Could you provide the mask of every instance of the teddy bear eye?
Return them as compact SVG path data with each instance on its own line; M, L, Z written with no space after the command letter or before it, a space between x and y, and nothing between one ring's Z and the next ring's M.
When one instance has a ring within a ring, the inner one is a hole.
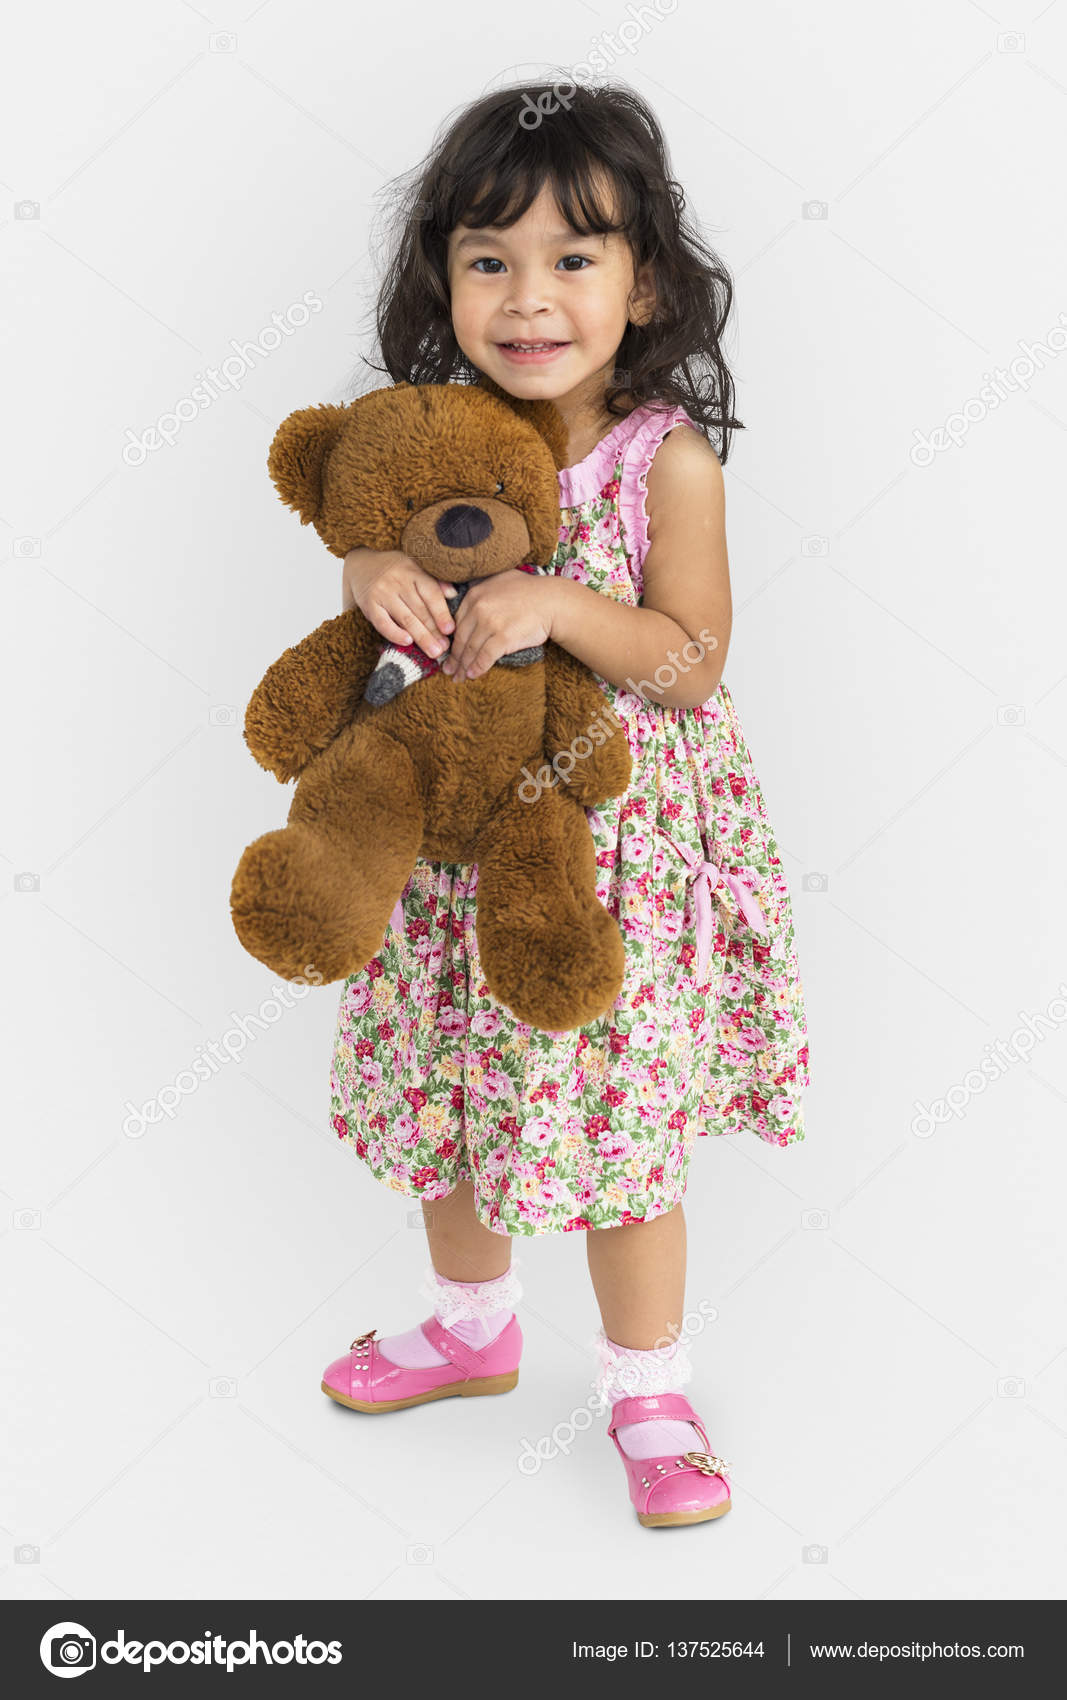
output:
M495 490L494 494L499 494L503 492L504 488L504 484L502 481L498 481Z
M413 510L414 506L413 499L409 498L406 501L406 507L409 511Z

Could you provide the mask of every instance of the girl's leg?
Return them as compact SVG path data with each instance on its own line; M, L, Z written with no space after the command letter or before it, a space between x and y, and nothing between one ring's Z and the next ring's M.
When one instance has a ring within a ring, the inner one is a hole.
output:
M481 1282L497 1278L509 1269L511 1258L510 1237L492 1232L481 1223L475 1212L473 1185L465 1179L445 1198L423 1202L423 1211L431 1260L436 1273L445 1279L458 1282Z
M422 1293L431 1300L437 1320L475 1350L488 1346L509 1322L522 1291L511 1267L511 1238L491 1231L481 1223L475 1211L473 1183L464 1179L445 1198L423 1202L423 1213L432 1267L427 1273ZM420 1326L401 1334L389 1336L381 1341L382 1352L391 1361L407 1368L421 1368L449 1361L427 1341Z
M589 1267L603 1323L601 1389L613 1404L629 1394L679 1392L691 1374L686 1341L681 1335L686 1271L686 1225L680 1205L652 1221L589 1232L586 1237ZM689 1422L666 1419L621 1425L617 1431L620 1444L630 1457L653 1457L675 1449L690 1450L702 1444Z
M642 1351L667 1345L677 1338L683 1316L686 1263L686 1224L681 1204L652 1221L593 1231L586 1234L588 1262L606 1337L618 1345Z

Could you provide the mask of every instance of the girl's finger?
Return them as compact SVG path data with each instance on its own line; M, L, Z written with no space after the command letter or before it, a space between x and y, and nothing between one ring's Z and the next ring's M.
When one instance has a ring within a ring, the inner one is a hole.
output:
M441 654L447 646L447 639L441 636L423 603L414 608L410 602L404 602L402 618L412 634L408 642L415 642L427 654L434 656ZM428 616L429 624L424 616Z
M442 588L434 581L428 586L423 583L416 587L419 594L418 613L442 648L446 647L456 624L448 612Z
M384 606L372 603L367 611L366 616L379 634L389 642L407 648L413 640L408 630L395 619Z
M455 629L455 621L447 606L447 598L455 595L455 586L449 581L433 581L424 594L424 600L439 632L447 638Z
M448 670L454 675L465 673L468 669L471 661L483 647L488 640L479 631L476 625L470 623L459 637L453 639L448 659L455 664Z
M443 658L442 667L445 672L454 676L462 668L466 645L469 641L469 637L461 640L454 639L447 653Z
M464 662L464 671L467 677L476 677L489 670L498 657L494 653L494 646L489 639L479 646L472 646L468 659Z

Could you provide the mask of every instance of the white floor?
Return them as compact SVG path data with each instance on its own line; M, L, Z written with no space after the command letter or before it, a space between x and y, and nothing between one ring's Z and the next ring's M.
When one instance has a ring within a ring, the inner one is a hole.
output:
M1035 1174L1024 1198L1019 1189L1025 1130L1006 1130L992 1099L969 1118L967 1162L947 1134L920 1141L889 1121L846 1127L832 1093L813 1094L810 1139L788 1154L721 1138L697 1151L687 1208L692 1252L688 1312L714 1316L694 1337L694 1397L716 1449L734 1463L734 1508L724 1520L685 1530L647 1532L636 1524L602 1418L587 1421L594 1313L580 1236L520 1242L526 1348L518 1389L499 1399L449 1401L376 1419L343 1410L318 1391L322 1366L364 1328L397 1329L426 1310L415 1294L425 1245L405 1203L371 1181L357 1162L266 1094L293 1069L279 1023L276 1056L255 1059L260 1088L235 1069L188 1098L168 1128L133 1141L69 1111L49 1154L42 1128L12 1206L44 1205L39 1226L9 1227L0 1242L4 1289L18 1294L5 1341L7 1427L3 1593L28 1598L371 1597L1062 1598L1066 1569L1055 1504L1064 1469L1063 1395L1067 1366L1047 1267L1059 1251L1058 1195ZM531 1450L554 1431L558 1452L531 1471ZM1004 1150L1014 1131L1012 1191L1005 1192ZM320 1010L287 1017L320 1028ZM1035 1113L1044 1095L1022 1094Z

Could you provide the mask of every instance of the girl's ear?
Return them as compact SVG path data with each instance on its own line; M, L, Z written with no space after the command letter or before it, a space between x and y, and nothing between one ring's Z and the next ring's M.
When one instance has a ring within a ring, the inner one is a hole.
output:
M343 404L321 404L295 411L278 428L268 453L268 470L282 501L299 514L302 524L312 523L318 516L322 502L324 470L328 456L342 429L348 410Z
M545 441L552 455L557 471L568 466L568 433L561 415L551 402L522 400L512 396L484 373L479 373L478 386L502 401L520 418L532 425Z

